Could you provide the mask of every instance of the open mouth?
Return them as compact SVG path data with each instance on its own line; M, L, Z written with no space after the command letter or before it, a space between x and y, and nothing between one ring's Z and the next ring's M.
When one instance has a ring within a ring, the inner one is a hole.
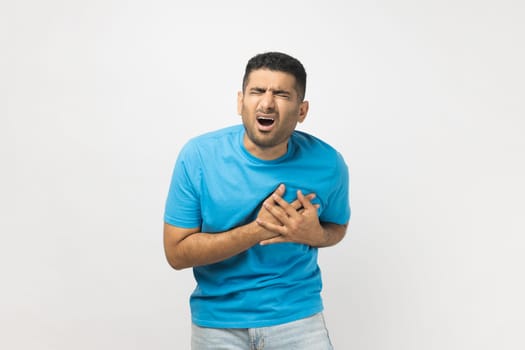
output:
M257 117L257 120L259 124L265 127L272 126L275 120L273 118L267 117Z

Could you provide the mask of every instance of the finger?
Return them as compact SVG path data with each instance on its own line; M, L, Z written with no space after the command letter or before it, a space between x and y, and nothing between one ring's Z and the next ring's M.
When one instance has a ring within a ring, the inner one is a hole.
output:
M297 210L297 213L302 214L305 210L305 208L301 207L301 208ZM320 204L313 204L314 207L317 211L320 207Z
M273 193L272 193L262 202L263 206L272 205L274 204L274 200L273 197L274 195L281 196L283 195L285 191L285 187L284 184L280 184Z
M299 210L303 208L303 205L299 199L297 199L290 203L290 204L294 209L298 211ZM305 196L308 200L312 201L315 197L315 194L313 193L311 193Z
M285 237L279 236L278 236L273 238L265 240L264 240L259 243L261 245L268 245L278 243L290 242L284 238Z
M285 186L284 184L280 184L274 192L274 194L276 194L280 196L282 196L284 194L285 190Z
M280 197L276 196L272 196L273 203L266 201L263 203L263 207L276 219L283 225L286 225L289 219L289 214L287 214L286 209L282 206L287 206L292 207ZM293 208L292 211L296 212Z
M287 216L293 216L297 214L297 209L295 208L286 201L280 196L274 194L272 197L275 202L284 212Z
M301 204L304 209L312 209L313 207L313 205L311 201L314 197L315 199L315 194L313 194L313 197L304 196L301 190L298 190L297 192L297 196L298 200Z
M279 225L265 221L258 218L257 217L256 222L257 224L261 226L267 230L278 234L282 234L286 233L286 229L284 226L280 225Z

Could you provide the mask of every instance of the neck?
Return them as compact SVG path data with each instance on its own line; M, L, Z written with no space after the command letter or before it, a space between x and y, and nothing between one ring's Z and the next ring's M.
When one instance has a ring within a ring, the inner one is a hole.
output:
M288 149L288 139L284 142L274 146L268 147L261 146L253 143L245 134L243 143L246 150L252 155L257 158L264 160L273 160L281 157L285 155Z

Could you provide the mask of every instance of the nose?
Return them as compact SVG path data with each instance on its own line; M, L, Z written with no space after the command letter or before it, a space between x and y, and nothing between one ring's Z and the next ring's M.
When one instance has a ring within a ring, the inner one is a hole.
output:
M275 106L274 96L272 92L273 91L268 90L262 95L260 103L261 109L266 110L264 111L272 110L276 107Z

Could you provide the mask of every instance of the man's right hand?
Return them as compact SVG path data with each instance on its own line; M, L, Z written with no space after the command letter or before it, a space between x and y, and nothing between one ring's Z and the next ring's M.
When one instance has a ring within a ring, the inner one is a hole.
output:
M257 216L257 220L261 220L265 222L269 222L278 225L282 225L282 223L277 220L274 215L271 214L265 207L264 203L275 205L276 203L273 198L273 195L276 194L282 198L285 192L285 187L282 183L274 192L265 199ZM289 204L297 211L300 212L304 210L301 202L297 198ZM315 197L315 194L311 193L305 196L306 199L311 200ZM280 235L278 233L274 233L272 238Z

